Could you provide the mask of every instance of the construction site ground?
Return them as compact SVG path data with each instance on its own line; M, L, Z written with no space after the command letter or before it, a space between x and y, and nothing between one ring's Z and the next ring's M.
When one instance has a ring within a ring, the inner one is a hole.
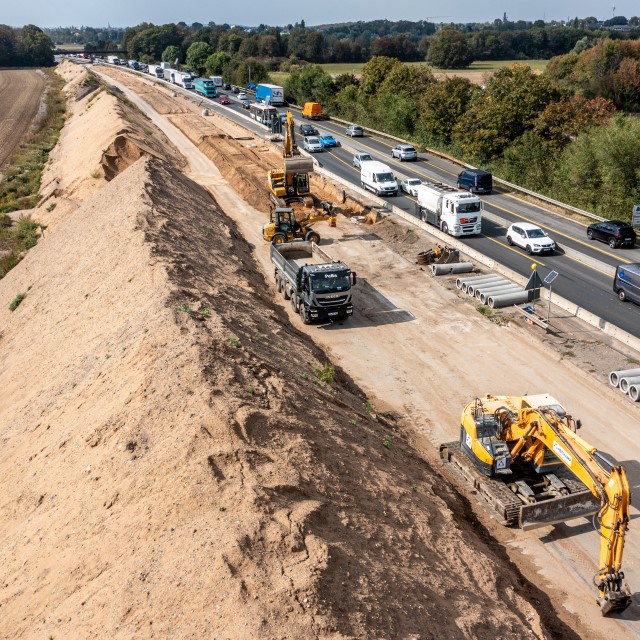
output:
M463 404L486 392L516 394L550 391L584 422L582 436L626 465L633 487L640 486L636 436L639 409L603 382L608 370L628 367L629 354L600 343L596 332L555 314L553 333L545 336L508 312L486 319L446 278L436 280L415 264L414 255L432 245L427 234L392 220L361 226L340 215L337 229L318 224L326 250L359 273L354 317L343 324L305 327L274 290L268 249L259 232L267 217L266 171L281 160L265 143L218 116L204 118L190 102L148 82L110 68L107 72L136 91L127 97L149 114L149 122L113 89L78 101L43 185L44 202L34 214L52 230L0 284L2 301L24 290L26 298L14 313L0 307L2 449L0 455L1 637L88 637L99 627L112 637L337 638L637 637L638 601L619 619L601 619L589 579L597 567L598 537L586 520L526 533L502 528L477 501L456 491L456 478L443 476L435 444L456 438ZM633 521L624 562L633 591L640 584ZM341 191L314 176L313 189L321 198L341 202ZM66 62L61 70L72 92L86 71ZM330 361L338 366L334 383L321 383L314 372ZM358 213L355 194L344 211ZM60 204L48 213L45 202Z

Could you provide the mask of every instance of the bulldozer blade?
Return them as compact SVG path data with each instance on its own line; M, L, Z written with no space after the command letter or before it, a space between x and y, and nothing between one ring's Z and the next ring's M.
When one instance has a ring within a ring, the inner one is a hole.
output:
M589 491L585 490L565 496L527 505L523 505L520 510L519 525L525 531L567 521L579 517L586 517L598 512L600 508L599 502Z
M313 173L314 167L312 158L304 157L296 157L294 158L285 158L284 161L285 170L287 174L298 173Z

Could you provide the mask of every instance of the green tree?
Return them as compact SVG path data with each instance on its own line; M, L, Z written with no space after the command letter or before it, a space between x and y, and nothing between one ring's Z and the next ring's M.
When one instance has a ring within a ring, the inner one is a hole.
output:
M256 83L267 82L269 79L268 71L264 65L258 61L252 58L247 59L242 61L236 66L232 72L232 78L234 83L245 87L250 81Z
M6 25L0 25L0 66L14 66L16 63L15 59L16 57L16 35L14 29Z
M22 60L22 64L26 66L52 66L54 63L53 48L54 46L52 40L38 27L34 25L27 25L17 31L17 49Z
M173 45L169 45L171 46L166 47L162 54L162 61L167 62L173 65L176 59L177 59L179 63L182 61L182 51L180 47Z
M424 93L420 101L418 132L420 138L424 140L426 144L450 144L456 124L469 107L474 97L479 95L481 91L479 87L465 78L457 77L448 77L443 80L432 84Z
M455 27L445 26L436 33L431 39L427 57L427 62L436 68L449 69L460 69L468 67L473 60L473 53L467 37Z
M285 84L285 93L288 99L297 104L302 104L307 101L316 101L327 106L335 91L335 87L331 76L324 71L319 65L304 65L306 66L293 69Z
M210 45L208 43L199 41L201 42L194 42L188 49L186 55L186 64L197 71L201 75L205 72L207 59L213 52Z
M386 78L391 72L395 68L403 65L398 59L381 56L377 56L371 58L362 68L360 83L360 94L364 96L370 96L376 93Z
M205 62L205 67L207 75L224 75L230 64L231 60L231 56L227 53L223 51L219 51L214 53L207 58Z

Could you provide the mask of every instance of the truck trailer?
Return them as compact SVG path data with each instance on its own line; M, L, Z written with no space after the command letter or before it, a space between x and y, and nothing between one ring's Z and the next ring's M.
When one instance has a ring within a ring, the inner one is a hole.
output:
M214 85L217 89L222 88L223 84L223 78L220 76L210 76L210 79L213 81Z
M210 98L215 98L217 94L217 89L212 80L207 78L195 78L193 82L194 89L196 93L205 97Z
M116 65L120 65L120 58L117 56L113 55L109 55L107 58L107 62L110 64Z
M169 68L164 68L163 71L163 76L165 80L171 82L171 83L175 83L175 79L176 75L178 72L173 69Z
M268 104L275 106L280 106L285 104L283 87L270 84L258 84L256 88L256 102Z
M415 205L415 213L422 221L427 222L437 227L443 232L455 237L475 235L481 233L481 225L483 204L479 197L436 181L426 180L417 189L417 201Z
M343 320L353 314L352 288L356 283L356 273L351 271L343 262L334 260L313 241L298 241L279 244L271 244L270 253L275 269L275 278L276 286L286 300L291 300L292 307L300 316L305 325L314 321Z
M175 78L174 83L183 88L193 90L193 79L190 73L186 73L177 71L175 73Z
M159 65L150 64L149 66L148 64L148 72L149 74L158 78L164 78L163 69L164 68Z

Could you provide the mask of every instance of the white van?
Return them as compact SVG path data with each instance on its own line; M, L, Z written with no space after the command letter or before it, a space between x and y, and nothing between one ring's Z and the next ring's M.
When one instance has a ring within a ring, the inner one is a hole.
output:
M390 167L378 161L368 161L361 164L361 184L364 189L368 189L380 196L398 195L398 185L394 175Z

